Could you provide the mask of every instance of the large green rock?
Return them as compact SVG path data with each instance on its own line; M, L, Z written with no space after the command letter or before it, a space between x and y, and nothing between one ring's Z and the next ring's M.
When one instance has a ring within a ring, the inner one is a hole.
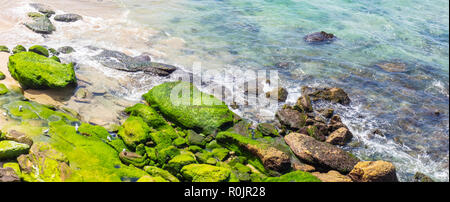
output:
M8 67L12 77L16 79L24 88L40 89L53 88L62 88L67 86L70 84L76 84L76 79L73 65L72 63L66 64L62 64L54 60L41 55L37 54L33 52L21 52L16 54L9 57Z
M183 176L187 181L196 182L221 182L228 181L231 173L231 170L228 168L214 166L206 164L191 164L184 166L181 170L181 172Z
M150 129L148 125L142 120L142 118L134 116L130 116L123 124L123 125L119 130L118 134L123 140L126 145L130 148L134 148L141 143L146 143L149 139L150 141L150 134L149 136Z
M199 91L193 84L179 81L180 82L168 82L154 87L147 93L143 95L143 98L153 107L158 109L166 119L179 125L206 134L211 134L218 130L228 128L233 122L233 114L223 102L212 96ZM185 92L184 94L180 92Z
M30 147L29 145L16 142L7 140L2 140L4 141L0 141L0 160L8 159L12 159L17 157L22 154L28 153L28 151Z
M266 182L321 182L318 178L311 174L307 172L299 171L295 171L283 175L279 177L269 177L264 179L263 181Z

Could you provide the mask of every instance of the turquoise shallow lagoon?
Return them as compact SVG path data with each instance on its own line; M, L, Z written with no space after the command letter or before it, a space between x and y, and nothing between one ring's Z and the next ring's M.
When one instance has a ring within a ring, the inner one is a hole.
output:
M398 1L382 0L371 1L329 0L305 1L299 0L208 0L155 1L134 0L121 2L129 11L129 20L160 30L172 36L179 37L186 41L186 47L168 54L167 60L188 66L192 65L191 61L182 59L195 54L200 59L204 67L228 64L243 68L278 70L281 74L282 85L288 88L290 92L298 92L301 85L337 86L342 87L352 95L353 103L349 108L341 107L337 110L344 114L344 119L350 126L363 146L348 148L364 159L383 159L393 161L398 168L401 180L408 180L417 171L423 172L438 180L448 181L449 137L449 20L449 2L445 0L402 0ZM301 39L307 34L321 30L335 34L339 39L333 43L321 45L309 45ZM397 62L407 64L403 72L389 72L375 65L381 62ZM370 131L379 128L385 133L385 138L372 138ZM281 68L277 66L280 62L289 63L287 67ZM440 115L436 116L435 111L439 111Z

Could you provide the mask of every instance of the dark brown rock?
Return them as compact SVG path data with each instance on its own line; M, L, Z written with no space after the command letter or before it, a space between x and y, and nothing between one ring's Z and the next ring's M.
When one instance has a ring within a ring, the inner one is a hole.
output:
M311 100L309 96L305 94L298 98L298 99L294 107L294 108L299 110L299 111L307 113L312 112L313 112L313 108L311 102Z
M283 138L297 157L301 160L316 167L327 170L336 170L343 174L348 174L359 161L360 160L350 154L339 148L330 144L318 141L311 137L303 134L297 133L291 133Z
M291 107L287 106L286 106L281 109L277 111L276 116L280 123L281 124L291 130L297 130L305 126L307 118L307 115L296 110Z
M302 88L302 94L305 95L309 95L312 101L323 100L331 101L331 102L335 103L339 103L343 105L349 105L351 101L347 94L343 89L335 87L331 88L312 88L304 86Z
M320 31L322 32L317 32L310 34L306 35L304 38L305 41L311 43L326 42L330 42L334 40L335 40L336 37L333 34L324 32L325 31Z
M341 127L333 132L327 137L326 142L335 145L344 145L349 142L352 138L353 136L350 131L346 128L345 127Z

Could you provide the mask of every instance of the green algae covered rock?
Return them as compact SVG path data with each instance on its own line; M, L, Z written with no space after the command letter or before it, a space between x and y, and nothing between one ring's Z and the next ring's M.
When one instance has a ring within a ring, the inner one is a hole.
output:
M20 45L17 45L17 46L13 48L13 51L12 49L13 54L16 54L22 52L26 52L27 50L24 46Z
M6 140L2 140L4 141L0 141L0 160L11 159L18 157L19 155L28 153L30 146L26 144L19 143L12 141Z
M59 57L55 56L51 56L50 59L52 59L60 63L61 63L61 61Z
M163 169L167 170L173 174L177 174L181 169L182 167L186 165L193 164L197 163L197 162L194 155L192 154L180 154L171 159L168 163L164 165Z
M5 84L0 83L0 95L3 95L9 92L8 88L4 85Z
M37 54L33 52L22 52L13 55L9 57L9 61L8 66L10 72L13 78L15 79L21 84L23 88L41 89L52 88L62 88L67 86L70 84L76 84L76 79L73 65L72 63L66 64L62 64L52 59Z
M217 130L224 129L233 123L233 114L223 102L207 94L200 92L193 84L185 82L167 82L154 87L147 93L143 95L143 98L153 107L159 110L165 118L185 128L192 129L198 132L202 132L205 134L209 134L213 133Z
M4 73L0 71L0 80L4 80L6 77Z
M109 135L108 131L104 128L102 126L87 124L89 123L82 123L78 129L78 132L83 135L88 136L92 136L96 137L100 139L107 140L107 138Z
M206 164L191 164L184 166L181 170L181 172L183 176L187 181L196 182L221 182L228 181L231 173L231 170L227 168L214 166Z
M167 126L168 124L154 109L144 104L140 103L137 104L131 107L126 108L124 111L132 116L138 116L142 118L144 122L145 122L151 127L157 129L161 128L159 127Z
M71 174L65 181L102 181L106 182L115 181L136 181L141 177L148 174L144 171L131 166L128 166L122 163L119 157L119 153L115 149L111 147L102 140L94 136L85 136L77 133L74 127L60 121L58 122L51 122L49 134L51 138L50 143L53 148L65 155L70 166Z
M227 159L228 153L229 155L229 150L224 148L216 148L211 151L212 155L218 159L218 160L223 161L226 157Z
M7 162L9 163L4 163L3 166L3 168L12 168L19 177L21 176L21 172L19 164L15 162Z
M39 45L35 45L29 48L30 53L31 52L33 52L46 57L49 57L49 51L44 47Z
M8 47L3 45L0 45L0 52L5 52L9 53L10 51Z
M147 175L145 176L144 176L138 179L137 182L169 182L163 178L158 176L154 177Z
M163 169L159 168L155 166L146 166L145 165L144 170L152 176L157 177L161 177L170 182L180 182L179 179L174 176L169 172Z
M217 134L216 139L218 143L231 150L236 152L238 155L242 155L248 157L255 167L262 172L267 172L266 169L275 171L279 172L283 172L287 171L291 168L290 163L290 159L289 155L285 152L279 149L274 147L267 143L251 139L238 134L227 132L221 132ZM263 167L260 166L262 162Z
M4 80L6 77L4 73L0 71L0 80Z
M126 145L130 148L134 148L141 143L146 143L150 138L150 134L149 136L150 129L148 125L144 122L142 118L134 116L130 116L123 124L121 129L120 127L118 134L123 140Z
M311 174L307 172L299 171L295 171L283 175L279 177L269 177L262 180L265 182L321 182L318 178Z
M121 153L120 151L119 157L124 164L129 165L133 165L133 166L141 168L147 165L149 165L148 164L150 160L148 159L147 158L147 154L143 154L143 156L139 154L131 152L126 151L122 151Z

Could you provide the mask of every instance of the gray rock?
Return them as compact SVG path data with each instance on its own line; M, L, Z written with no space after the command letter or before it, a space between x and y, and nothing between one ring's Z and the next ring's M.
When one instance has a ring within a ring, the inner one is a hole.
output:
M48 18L49 17L43 16L41 17L37 17L33 19L34 21L32 22L24 23L25 26L31 30L37 33L44 34L50 34L54 31L56 31L56 29L55 27Z
M79 20L82 20L82 16L81 16L77 14L62 14L60 15L56 15L54 18L55 21L68 22L75 22Z
M359 161L357 158L337 147L327 143L318 141L312 137L298 133L291 133L283 138L297 157L301 160L307 163L312 165L317 168L328 170L336 170L343 174L348 174Z
M58 49L57 51L64 54L69 54L76 51L75 50L75 49L69 46L65 46L58 48Z
M298 130L305 126L307 117L307 115L296 110L291 107L285 105L282 109L278 110L276 114L276 118L279 120L280 124L286 127L287 129L292 130Z

